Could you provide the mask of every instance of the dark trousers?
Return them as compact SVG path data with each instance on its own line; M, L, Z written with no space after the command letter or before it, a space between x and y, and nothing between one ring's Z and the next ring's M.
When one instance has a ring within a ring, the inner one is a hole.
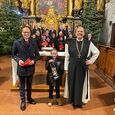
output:
M20 96L22 101L25 101L26 97L25 94L26 92L25 87L26 85L27 93L27 100L31 99L31 91L32 83L33 75L29 76L19 76L19 88Z
M56 93L56 98L60 98L60 86L58 85L54 86L50 85L49 86L49 98L52 99L53 99L53 91L55 86Z

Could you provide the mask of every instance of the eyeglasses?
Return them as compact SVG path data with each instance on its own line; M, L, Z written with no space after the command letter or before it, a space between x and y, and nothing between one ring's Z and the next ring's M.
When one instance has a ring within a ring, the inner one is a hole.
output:
M31 33L29 32L22 32L25 33Z

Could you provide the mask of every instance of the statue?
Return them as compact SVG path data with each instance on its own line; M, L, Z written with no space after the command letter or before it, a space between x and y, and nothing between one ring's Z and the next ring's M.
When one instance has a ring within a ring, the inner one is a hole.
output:
M29 9L30 7L30 2L32 1L28 0L20 0L22 3L22 8L25 9Z
M96 3L97 11L103 11L104 9L104 0L97 0L97 5Z
M78 16L78 18L80 14L80 10L81 10L83 6L82 7L83 3L83 0L74 0L74 16Z
M80 10L82 7L82 1L84 0L74 0L74 9Z
M28 16L30 13L30 7L31 1L29 0L19 0L22 4L22 6L21 6L23 10L23 16Z

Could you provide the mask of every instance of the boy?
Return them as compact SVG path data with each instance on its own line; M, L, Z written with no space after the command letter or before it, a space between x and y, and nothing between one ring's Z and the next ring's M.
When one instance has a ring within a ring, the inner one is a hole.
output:
M49 100L48 105L51 106L53 105L53 91L55 86L56 94L56 100L59 106L60 105L61 107L62 103L62 102L60 98L60 87L62 84L62 78L64 70L64 65L62 60L58 57L58 53L56 49L53 49L51 52L51 57L50 59L46 61L45 68L48 70L47 75L47 85L49 85Z

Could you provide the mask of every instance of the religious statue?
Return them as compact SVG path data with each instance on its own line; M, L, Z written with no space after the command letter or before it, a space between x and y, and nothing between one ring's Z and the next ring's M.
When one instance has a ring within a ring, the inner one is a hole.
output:
M74 16L79 16L80 14L80 10L81 10L83 6L82 7L83 1L84 0L74 0Z
M82 8L82 4L83 0L74 0L74 9L80 10Z
M97 0L97 5L96 3L97 11L103 11L104 9L104 3L105 5L104 0Z
M13 0L15 1L11 1L13 6L14 6L18 7L19 5L19 1L17 0Z
M30 13L30 5L31 1L29 0L17 0L21 2L21 6L23 10L23 16L28 16Z
M32 1L28 0L20 0L22 3L22 8L25 9L29 9L30 7L30 2Z

